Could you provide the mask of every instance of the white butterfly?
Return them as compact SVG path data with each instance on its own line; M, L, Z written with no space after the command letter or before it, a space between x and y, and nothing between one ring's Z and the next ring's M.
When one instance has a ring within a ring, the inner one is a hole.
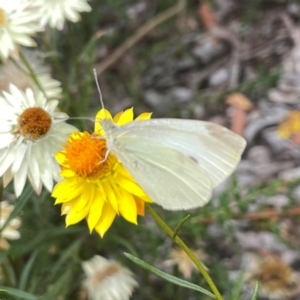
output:
M225 178L231 174L240 160L241 155L246 145L246 140L231 131L217 124L201 121L177 119L162 119L138 120L119 126L110 119L105 119L100 121L105 133L109 153L114 153L123 165L139 185L154 202L169 210L184 210L202 206L208 202L211 196L212 189L219 185Z

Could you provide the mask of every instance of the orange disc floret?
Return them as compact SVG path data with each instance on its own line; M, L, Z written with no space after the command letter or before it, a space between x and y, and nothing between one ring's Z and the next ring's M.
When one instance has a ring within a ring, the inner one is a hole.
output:
M23 113L19 116L18 121L18 130L24 137L28 139L35 140L42 137L50 130L52 122L52 119L48 112L47 112L43 109L39 107L34 107L24 110Z
M78 176L86 178L95 179L100 179L106 176L114 170L117 163L116 157L112 154L107 154L106 140L103 138L96 135L92 135L87 132L79 133L81 132L76 132L71 135L68 140L67 139L68 144L64 145L65 151L65 159L64 164L67 164L71 170L73 170Z

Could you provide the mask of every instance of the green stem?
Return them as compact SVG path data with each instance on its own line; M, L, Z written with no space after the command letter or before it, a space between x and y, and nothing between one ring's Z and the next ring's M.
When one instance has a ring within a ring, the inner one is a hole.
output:
M212 291L216 297L217 300L223 300L223 299L217 288L209 275L201 263L201 262L198 261L196 257L193 253L181 239L177 236L176 236L174 240L180 247L190 258L195 264L202 275L210 287ZM148 212L162 229L172 238L174 236L174 232L171 229L157 214L151 207L150 205L146 204L146 209Z
M26 67L29 73L29 75L33 80L39 89L43 94L45 97L46 99L47 97L44 90L39 81L35 73L30 64L26 58L20 50L19 54L22 61Z

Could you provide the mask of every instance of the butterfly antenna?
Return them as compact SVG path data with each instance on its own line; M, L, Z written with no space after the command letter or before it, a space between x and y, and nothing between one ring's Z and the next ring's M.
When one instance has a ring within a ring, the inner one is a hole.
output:
M104 109L104 104L101 91L98 81L96 69L95 68L93 69L94 77L96 84L99 94L100 98L100 102L103 109Z

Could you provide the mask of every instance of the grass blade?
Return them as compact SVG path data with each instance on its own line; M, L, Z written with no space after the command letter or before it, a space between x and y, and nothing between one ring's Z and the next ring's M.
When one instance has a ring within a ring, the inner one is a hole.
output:
M252 298L250 299L252 300L256 300L258 296L259 287L259 283L257 282L256 282Z
M210 292L199 286L171 275L160 270L150 265L136 257L128 253L124 253L126 257L133 261L134 263L138 265L142 268L163 279L174 284L194 290L195 290L209 296L215 299L215 295Z
M9 296L14 296L22 299L29 300L37 300L39 299L35 296L29 293L15 289L10 287L0 286L0 295L4 295L1 293L5 293L6 296L11 295Z

